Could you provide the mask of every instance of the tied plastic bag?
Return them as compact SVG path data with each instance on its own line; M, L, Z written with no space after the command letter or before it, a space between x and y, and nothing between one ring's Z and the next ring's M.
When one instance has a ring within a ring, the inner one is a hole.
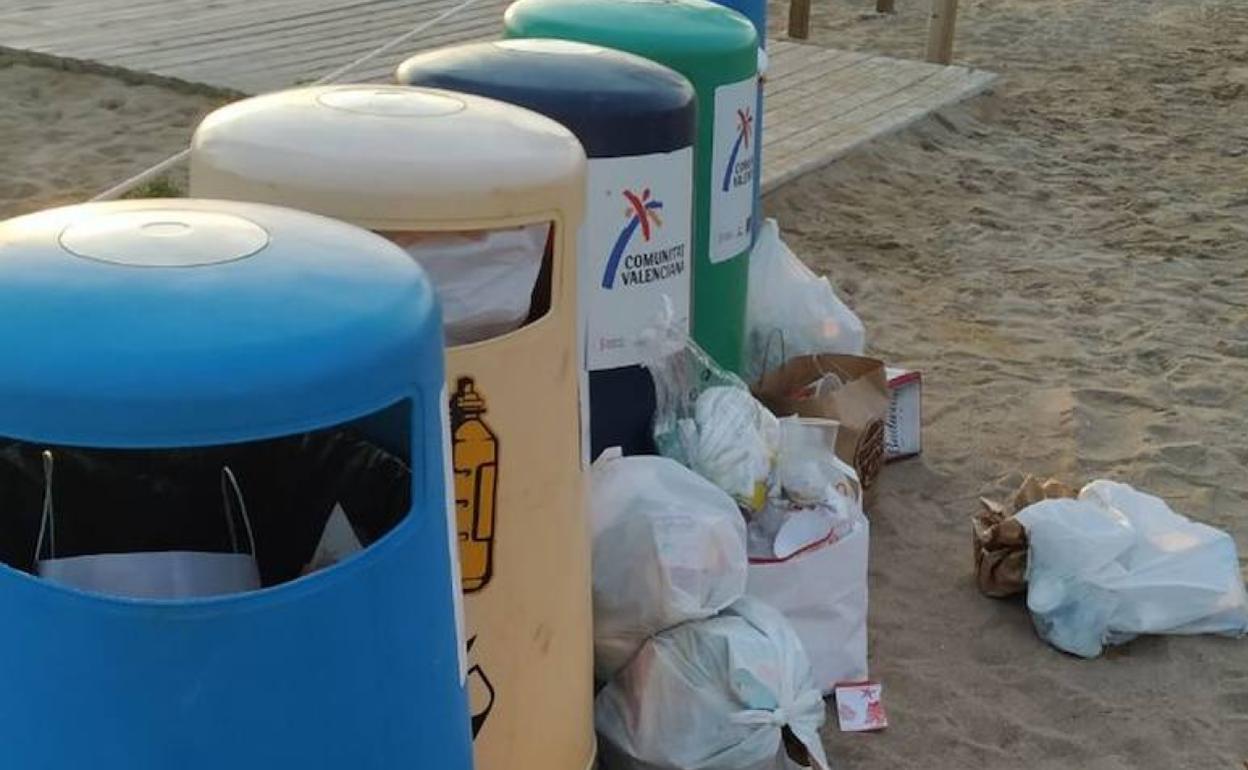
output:
M541 270L550 228L545 222L521 227L493 230L457 232L430 232L390 231L380 233L403 248L425 269L436 288L442 308L447 345L463 345L502 335L521 327L528 318L534 289Z
M1234 542L1227 533L1175 514L1164 501L1120 483L1101 480L1087 485L1076 500L1048 500L1032 505L1016 515L1030 537L1028 606L1039 634L1057 648L1084 657L1099 656L1106 644L1121 644L1141 634L1186 634L1209 633L1238 637L1248 633L1248 603Z
M749 287L747 306L747 379L755 383L766 373L768 352L773 354L777 336L782 337L790 356L832 353L863 355L865 341L865 329L860 319L839 299L827 278L815 275L781 240L776 220L767 218L760 229L750 260Z
M603 454L591 469L595 662L597 677L606 680L626 663L650 636L683 622L710 617L739 599L745 591L747 568L744 520L732 499L716 486L672 460L653 456L620 457L617 449Z
M707 354L674 325L664 321L658 329L647 332L648 368L654 381L656 394L654 437L659 452L694 470L728 493L747 510L759 510L764 503L774 460L779 448L779 423L772 413L754 398L743 381L717 366Z
M595 712L596 727L602 740L603 770L767 770L807 766L825 770L829 767L818 732L826 717L821 694L812 683L809 662L793 629L777 611L756 600L744 598L716 617L678 626L648 641L637 655L597 697ZM785 749L785 727L807 756L795 761Z

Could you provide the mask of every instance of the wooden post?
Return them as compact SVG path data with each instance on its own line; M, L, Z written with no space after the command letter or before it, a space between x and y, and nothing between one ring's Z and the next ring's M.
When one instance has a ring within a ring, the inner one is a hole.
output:
M876 8L877 13L884 14L890 14L895 13L895 0L877 0Z
M931 5L926 53L926 60L930 62L947 65L952 61L954 35L957 10L957 0L931 0Z
M788 34L790 38L804 40L809 38L811 10L811 0L790 0Z

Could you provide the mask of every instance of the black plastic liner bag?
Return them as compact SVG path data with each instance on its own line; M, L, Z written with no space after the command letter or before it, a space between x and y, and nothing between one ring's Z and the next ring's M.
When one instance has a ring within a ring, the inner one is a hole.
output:
M45 481L43 451L50 451L55 461L56 556L65 557L100 554L175 551L231 552L238 546L223 518L222 472L228 468L237 480L253 536L263 586L289 581L323 564L312 563L335 510L340 508L351 533L364 548L390 531L409 511L411 475L406 463L349 429L338 428L268 441L206 448L163 450L107 450L52 446L0 439L0 559L12 567L35 574L40 524L43 518Z

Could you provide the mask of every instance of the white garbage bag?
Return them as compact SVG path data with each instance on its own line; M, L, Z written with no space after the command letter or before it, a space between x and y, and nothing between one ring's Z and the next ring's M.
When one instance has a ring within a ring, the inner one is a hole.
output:
M780 433L778 420L746 389L718 386L705 389L694 401L694 417L679 420L678 430L690 467L730 494L738 503L751 510L758 510L765 498L774 459L778 451Z
M840 300L827 278L815 275L781 240L776 220L768 218L761 227L750 258L749 287L747 306L747 334L746 379L754 383L771 367L779 365L787 357L822 353L863 354L865 343L865 328L855 313Z
M721 489L671 459L654 456L621 457L616 449L603 454L592 467L590 509L592 517L595 666L598 679L609 679L652 635L683 622L711 617L738 600L745 591L747 572L744 519L733 500Z
M771 770L802 766L788 758L781 738L786 727L809 753L810 767L826 770L829 766L817 732L825 720L825 704L812 681L809 662L793 629L779 612L754 599L744 598L715 617L678 626L651 639L596 699L595 720L600 737L603 770Z
M1085 657L1099 656L1105 644L1121 644L1141 634L1184 634L1211 633L1237 637L1248 633L1248 604L1234 540L1226 533L1174 513L1164 501L1121 483L1102 480L1086 485L1077 500L1047 500L1029 507L1017 514L1029 537L1028 606L1040 635L1059 649Z
M533 293L545 255L550 224L539 224L495 230L455 232L381 232L388 238L403 248L425 269L437 291L441 303L447 344L452 346L481 341L505 334L522 326L529 315Z

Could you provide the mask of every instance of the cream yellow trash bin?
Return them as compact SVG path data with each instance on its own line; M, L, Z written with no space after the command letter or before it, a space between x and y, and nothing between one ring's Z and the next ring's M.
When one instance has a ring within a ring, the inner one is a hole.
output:
M299 89L247 99L214 112L196 129L191 162L191 191L194 196L274 203L334 217L392 237L425 265L439 291L447 328L448 415L466 616L475 753L478 770L583 770L594 763L590 576L578 399L576 244L583 214L586 158L573 134L546 117L499 101L444 91L393 86L350 85Z

